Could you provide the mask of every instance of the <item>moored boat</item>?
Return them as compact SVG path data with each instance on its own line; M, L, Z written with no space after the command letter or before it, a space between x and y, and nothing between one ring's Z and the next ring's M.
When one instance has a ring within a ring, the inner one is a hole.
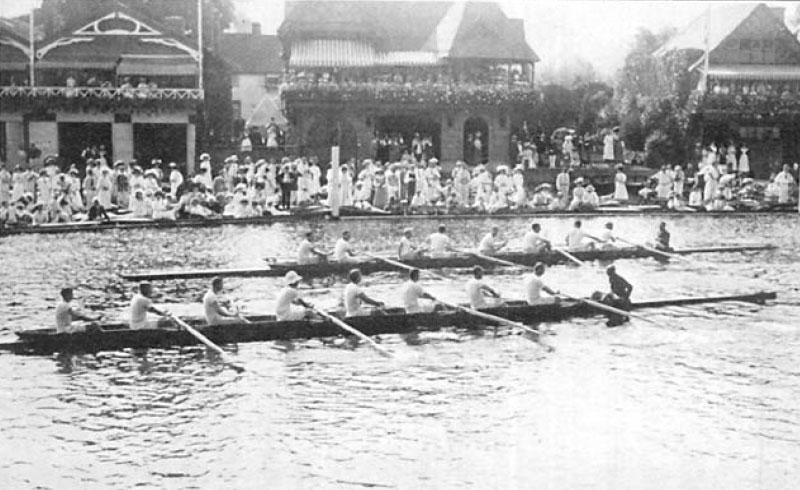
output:
M57 334L53 328L18 331L19 342L0 344L0 349L20 353L91 352L129 348L160 348L198 344L197 338L181 328L132 330L123 324L107 324L82 332ZM196 319L187 321L212 341L219 344L333 337L341 335L343 331L329 320L317 319L294 321L277 321L273 316L249 316L247 322L219 326L203 327L203 321ZM478 327L493 323L458 310L452 310L430 313L406 314L399 308L391 308L383 315L347 317L347 323L367 335L400 334L424 331L433 331L448 327ZM601 314L597 309L583 302L565 300L560 302L533 306L518 301L480 311L521 323L555 322L575 317L589 317ZM631 310L735 301L762 304L777 297L775 292L760 292L747 294L643 300L632 304Z
M293 261L271 263L265 267L246 268L131 272L119 274L123 279L132 281L194 279L216 277L280 277L292 269L307 278L339 274L345 274L356 266L365 274L377 272L397 270L397 267L382 260L372 259L355 262L338 262L334 261L312 264L299 264ZM466 253L447 257L410 259L403 261L406 265L422 269L447 268L469 268L480 265L488 269L499 267L495 262ZM611 260L657 257L661 259L666 257L640 247L572 251L569 253L582 261ZM521 252L506 252L496 254L492 257L526 266L534 266L538 261L549 265L566 263L571 260L558 252L538 253L534 254ZM668 253L682 255L716 253L730 253L776 249L774 245L736 245L717 247L698 247L675 249Z

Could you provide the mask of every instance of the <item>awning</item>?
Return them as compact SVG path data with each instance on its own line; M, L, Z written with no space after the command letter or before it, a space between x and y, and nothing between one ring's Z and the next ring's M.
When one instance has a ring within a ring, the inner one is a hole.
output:
M114 70L116 66L116 61L86 60L74 59L72 60L40 61L36 63L36 68L51 69L78 69Z
M305 40L297 41L292 44L289 67L360 67L374 66L376 62L376 54L373 46L363 41L330 39L332 40Z
M117 73L121 75L156 76L162 75L173 76L192 76L197 74L197 64L191 57L133 57L123 56L118 68Z
M719 79L767 80L800 80L800 66L786 65L719 65L709 67L708 77Z
M439 60L436 53L427 51L392 51L383 53L378 56L377 64L385 66L427 66L439 64Z

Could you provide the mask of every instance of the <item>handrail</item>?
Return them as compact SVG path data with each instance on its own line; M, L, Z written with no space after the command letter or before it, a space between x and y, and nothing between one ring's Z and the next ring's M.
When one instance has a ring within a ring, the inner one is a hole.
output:
M127 100L146 99L169 100L203 100L205 91L198 89L172 88L149 88L145 89L114 87L64 87L42 86L31 87L25 86L1 86L0 91L0 97L15 97L34 98L38 97L53 98L57 97L83 99L120 99Z

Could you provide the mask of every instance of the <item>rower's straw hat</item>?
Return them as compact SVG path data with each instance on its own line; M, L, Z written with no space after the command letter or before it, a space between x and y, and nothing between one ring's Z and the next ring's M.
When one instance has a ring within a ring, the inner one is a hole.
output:
M412 233L413 232L413 228L409 227L405 227L407 228L404 228L403 233L404 234L408 233Z
M287 286L299 283L302 279L302 278L298 273L293 270L289 270L291 271L287 272L284 278L284 281Z

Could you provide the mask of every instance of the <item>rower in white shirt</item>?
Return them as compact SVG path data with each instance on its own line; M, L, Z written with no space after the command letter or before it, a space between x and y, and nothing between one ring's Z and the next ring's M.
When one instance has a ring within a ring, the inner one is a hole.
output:
M101 316L95 317L91 317L82 313L72 302L74 298L73 288L64 288L60 291L61 301L57 304L55 313L56 329L56 333L72 333L86 330L81 326L72 326L72 320L95 321L99 320Z
M486 234L481 241L479 245L479 252L483 254L488 254L490 255L496 253L506 245L508 241L499 241L498 237L500 229L496 225L492 227L491 232Z
M398 251L398 258L401 260L419 258L423 250L415 246L411 241L411 239L413 232L412 228L405 228L403 232L403 236L400 240Z
M450 238L445 233L447 228L443 225L440 225L437 232L430 235L428 239L430 246L429 248L431 257L444 257L450 254L448 252L458 252L452 246Z
M606 222L604 229L600 234L599 239L599 243L601 248L606 249L615 248L617 244L617 240L614 235L612 222Z
M209 326L237 323L242 321L237 314L229 311L221 305L218 296L223 290L223 279L220 277L214 277L211 282L211 288L204 294L203 301L204 315Z
M436 308L436 298L426 292L418 282L420 273L418 269L411 269L409 272L409 280L403 285L403 296L406 313L410 314L414 313L433 312ZM420 299L426 299L435 303L426 303L420 304Z
M469 279L466 284L466 291L471 307L475 309L487 308L499 305L503 303L498 292L484 283L483 278L484 271L482 267L476 266L473 270L473 278Z
M305 319L311 315L310 305L301 299L300 293L298 289L298 285L303 278L293 270L289 270L284 277L284 288L279 292L275 311L277 320L282 321L297 321Z
M151 284L147 282L142 282L139 286L139 292L132 297L130 307L130 327L132 330L157 328L167 326L169 321L167 318L161 318L157 320L148 320L147 312L151 312L161 316L166 317L166 313L154 307L152 301L153 288Z
M541 225L538 223L533 223L530 231L526 233L523 239L523 251L526 253L540 253L552 251L552 243L541 236Z
M353 261L355 254L349 241L351 237L350 231L344 231L341 238L336 242L334 250L334 257L336 261L344 262Z
M526 294L526 300L529 305L535 305L553 303L558 300L555 296L559 294L559 292L555 291L544 285L544 284L541 278L545 271L545 265L539 261L534 267L533 273L525 277L524 282ZM540 291L544 291L553 297L548 298L543 298Z
M328 257L333 252L327 252L316 248L313 243L314 237L313 231L307 231L305 236L298 249L298 256L297 260L298 264L309 264L323 262L327 262Z
M371 310L362 307L362 303L366 303L380 308L385 306L385 303L371 298L365 294L359 283L361 282L361 273L359 269L352 269L348 275L349 281L344 290L344 298L345 312L347 317L356 316L363 316L371 314Z
M590 249L594 249L594 242L600 241L596 238L586 233L582 230L582 222L579 220L575 220L573 229L568 234L566 238L566 244L569 249L573 250Z

